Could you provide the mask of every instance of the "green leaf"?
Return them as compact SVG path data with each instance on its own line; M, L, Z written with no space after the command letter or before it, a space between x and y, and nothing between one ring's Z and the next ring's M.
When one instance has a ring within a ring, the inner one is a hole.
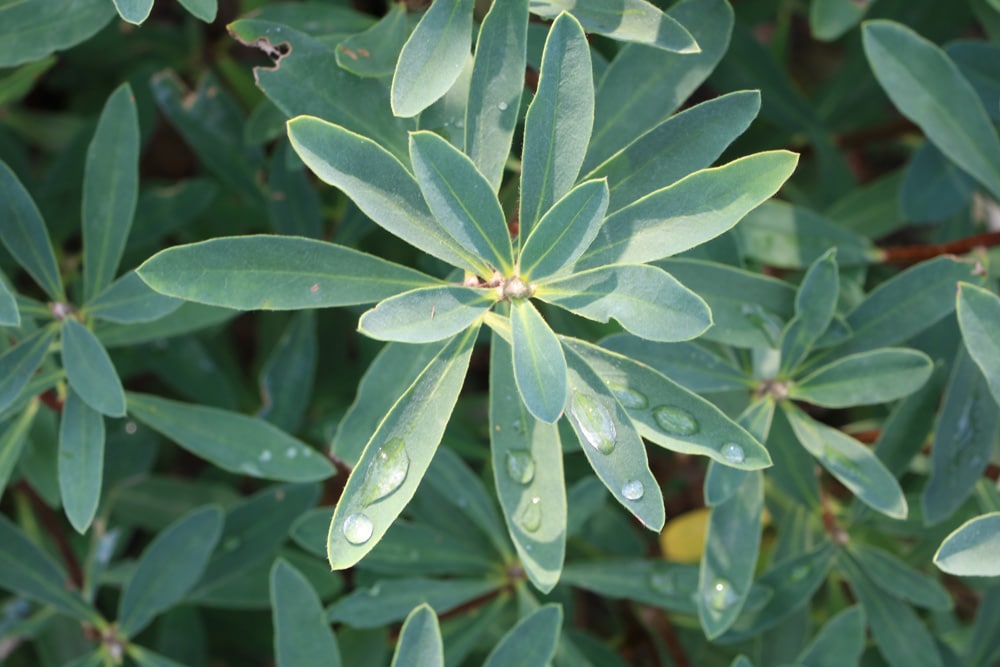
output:
M964 348L960 347L940 409L933 437L930 481L925 485L922 501L924 523L931 525L944 520L962 505L972 492L988 463L1000 429L1000 415L986 381Z
M867 447L844 433L814 420L801 410L789 402L782 402L782 409L803 447L860 500L870 507L892 518L903 519L908 515L907 501L895 477Z
M72 317L67 317L61 324L62 362L70 385L87 405L102 414L114 417L123 417L126 411L124 389L106 350L94 334Z
M944 155L932 143L927 142L917 150L906 166L902 183L897 191L900 214L906 221L915 223L928 222L933 223L953 216L966 206L976 187L975 180L963 171Z
M84 308L84 315L111 322L125 324L155 321L177 310L185 302L181 300L159 294L146 285L135 271L129 271L89 301Z
M166 657L135 644L129 644L126 649L126 654L134 660L138 667L185 667L179 663Z
M888 663L894 667L942 667L943 662L937 649L932 634L920 620L911 606L889 595L876 585L850 555L838 560L846 575L854 595L865 611L876 645Z
M324 215L319 194L310 179L308 173L289 143L282 141L279 148L274 151L268 167L268 211L271 224L274 230L280 234L313 238L322 238L324 233ZM284 134L284 119L279 123L280 134Z
M1 496L15 468L21 460L25 445L37 414L40 402L36 399L32 399L27 404L16 416L12 415L9 422L0 434L0 494Z
M904 348L884 348L846 356L816 370L807 376L789 385L788 394L790 398L828 407L838 408L886 402L908 395L923 386L933 371L933 362L924 353Z
M668 449L684 453L708 456L726 465L748 470L760 469L771 465L771 460L766 449L749 433L730 419L712 403L685 389L649 366L629 358L574 339L566 339L566 344L585 359L588 365L602 378L618 404L623 407L643 438Z
M670 15L684 26L697 41L702 52L691 54L678 54L638 44L626 44L618 53L602 75L597 88L594 129L584 166L589 171L628 145L666 119L703 83L727 50L733 26L733 11L727 0L682 0L670 8ZM688 157L682 152L673 156L682 164Z
M239 237L220 238L166 249L147 260L136 271L150 287L163 294L206 304L246 310L256 309L279 310L355 305L373 302L407 290L438 282L425 274L349 248L321 241L287 236L254 235Z
M467 156L436 134L429 132L417 132L410 135L410 157L417 180L424 198L430 210L451 237L461 246L476 253L480 275L487 276L498 270L506 276L513 272L513 252L504 214L491 185Z
M892 473L898 477L906 470L913 459L919 454L936 419L942 390L945 383L946 375L943 364L938 364L928 381L918 390L897 403L895 407L882 424L880 435L875 444L874 452Z
M403 117L415 116L443 96L456 81L469 54L472 34L473 0L435 0L419 22L400 52L391 84L391 103L394 114Z
M980 369L996 402L1000 405L1000 299L993 293L980 287L968 283L960 282L958 286L957 315L964 343L969 355Z
M535 417L546 423L554 423L561 415L567 399L566 360L558 338L528 299L515 299L511 304L511 313L510 317L512 332L513 366L517 389L527 408Z
M115 14L112 4L104 0L78 0L68 5L62 0L35 0L31 2L8 2L0 6L0 41L4 46L0 53L0 68L7 68L41 59L57 51L63 50L89 39L108 23ZM4 195L0 200L8 198Z
M6 276L0 271L0 326L7 326L16 328L21 326L21 319L16 298L15 293Z
M417 378L424 368L444 347L443 343L416 346L405 344L390 343L385 345L369 366L361 380L354 401L338 425L331 447L330 453L345 461L349 465L354 466L360 457L363 449L385 415L405 391Z
M309 581L286 560L278 557L270 571L270 592L274 629L274 642L277 667L309 667L321 665L337 667L341 664L340 654L337 642L326 620L321 601Z
M903 25L889 21L867 21L862 30L864 49L876 78L903 115L914 121L943 153L979 181L996 197L1000 197L1000 139L976 92L948 56L938 47Z
M607 180L589 180L576 186L546 212L524 244L519 257L519 274L524 281L560 275L570 268L595 239L608 207L608 189Z
M698 567L693 565L670 563L662 560L644 559L640 560L603 560L581 561L568 564L564 569L561 582L613 599L626 598L660 608L687 614L696 614L694 602L698 581Z
M531 12L547 18L555 18L562 12L569 12L579 20L585 30L608 36L616 40L650 45L664 50L682 54L696 54L700 52L700 47L694 38L682 24L645 0L532 0Z
M360 332L374 339L410 343L429 343L449 338L477 323L496 301L496 293L491 290L454 285L442 285L412 290L384 300L362 315L358 327Z
M1000 575L1000 562L995 558L1000 545L1000 512L994 512L976 517L965 522L944 540L934 556L934 564L943 571L956 576L981 576L995 577Z
M0 355L0 410L4 410L16 400L43 361L56 337L58 330L53 326L48 326L33 333L23 339Z
M7 106L20 101L30 92L37 82L58 60L53 54L38 61L25 64L0 77L0 106Z
M865 0L858 2L854 0L812 0L809 7L809 23L811 32L814 38L821 41L834 41L850 30L861 21L872 2Z
M956 283L963 280L974 280L977 273L977 263L950 256L941 256L918 264L881 283L848 315L847 320L854 334L846 343L837 349L838 353L857 352L894 344L909 339L952 312L955 307L955 296Z
M4 546L0 551L0 585L6 590L52 606L71 617L96 625L103 625L103 620L98 612L82 599L78 592L66 587L67 577L47 553L34 544L18 527L4 516L0 516L0 541Z
M120 16L124 21L137 25L141 24L148 18L153 7L153 0L114 0L114 4Z
M199 579L221 534L223 519L221 510L215 506L208 506L188 514L161 532L144 551L124 589L119 604L118 631L125 637L133 637L142 630L159 614L181 601Z
M544 667L549 664L555 653L562 623L562 607L556 604L549 604L542 607L521 619L501 640L485 659L484 667Z
M52 300L62 302L66 300L59 270L46 226L32 198L15 174L5 162L0 161L0 218L5 221L0 227L0 239L17 262L25 269ZM24 6L28 3L18 3L7 7ZM1 18L6 7L0 9Z
M950 594L938 580L920 572L892 554L876 547L862 544L854 544L849 547L854 560L878 586L887 594L917 606L940 611L949 611L953 606Z
M558 427L538 420L529 412L516 388L510 346L494 333L491 344L490 371L490 439L493 476L508 531L527 576L542 593L548 593L559 580L565 554L567 504L562 461L562 450Z
M365 31L352 35L340 43L336 50L336 61L341 68L361 77L387 77L393 75L399 54L408 38L406 5L393 4L388 11L380 20Z
M649 529L658 532L662 529L665 519L663 500L659 485L650 472L644 445L619 398L605 382L605 375L576 352L574 346L567 341L567 358L569 395L566 404L566 414L583 450L595 472L616 500Z
M818 634L798 656L796 663L813 667L836 667L859 664L865 645L865 619L862 607L857 604L842 611L825 623Z
M711 639L718 637L733 624L740 613L750 592L760 545L764 493L763 476L758 470L741 474L745 478L732 495L712 508L706 539L704 556L701 561L698 592L696 597L699 619L707 637Z
M517 123L524 86L524 77L526 62L528 15L529 0L508 0L492 4L481 25L476 47L465 118L465 151L495 191L499 189Z
M478 329L474 327L455 337L430 361L384 417L368 442L346 485L331 522L327 548L328 558L333 569L344 569L355 564L376 545L413 496L435 453L462 386Z
M703 488L703 497L707 506L714 507L726 501L741 487L746 479L746 475L738 468L712 461L709 465ZM766 396L753 400L740 416L738 420L739 425L745 428L757 441L767 442L773 420L776 404L772 397Z
M130 392L127 397L129 414L198 456L225 470L238 474L267 479L304 482L324 479L334 474L333 466L324 458L317 455L312 448L262 420L241 414L206 406L186 404L145 394Z
M997 57L1000 53L1000 45L981 40L964 40L960 39L948 43L945 47L945 51L976 91L984 107L994 122L1000 120L1000 106L995 102L1000 96L1000 72L997 65ZM996 13L1000 17L1000 10Z
M425 603L415 608L406 618L400 630L398 643L390 667L405 667L418 665L422 667L445 667L444 651L441 633L437 617L430 606Z
M258 415L287 432L297 432L303 417L308 409L317 367L318 347L315 312L304 311L293 316L265 363L257 379L262 402Z
M707 304L697 295L661 269L651 266L626 264L601 267L542 282L536 289L535 297L592 320L606 322L613 317L629 332L646 339L664 342L688 340L698 336L712 325L712 316Z
M594 91L590 50L581 24L569 14L560 14L550 28L543 53L537 90L525 117L519 212L520 238L529 239L535 225L549 208L572 188L581 168L593 125Z
M367 216L391 233L429 254L460 268L477 271L482 263L473 253L456 242L431 214L415 179L399 160L375 142L336 125L316 118L300 117L288 122L289 137L297 153L321 180L344 191Z
M444 580L412 577L375 582L370 589L357 589L350 594L340 598L327 609L327 619L332 622L343 622L355 628L373 628L404 619L414 607L426 602L437 614L442 614L470 600L480 598L501 586L502 582L478 577L474 579L453 578Z
M672 256L701 244L727 231L749 212L774 195L795 169L798 158L796 154L785 151L771 151L741 158L721 167L706 169L696 172L665 188L655 191L609 216L595 241L580 261L579 267L592 267L613 263L643 263Z
M812 264L800 284L796 296L796 316L783 330L781 344L781 364L779 374L787 373L795 369L806 356L829 326L834 315L839 293L839 279L835 257L836 249L831 249Z
M867 264L878 260L880 253L867 238L838 226L828 219L805 208L774 200L763 204L747 215L738 228L735 235L743 255L776 267L804 270L832 247L837 247L837 261L840 266Z
M74 528L81 534L86 532L94 518L101 493L104 463L105 439L105 427L102 415L91 408L71 389L64 402L60 424L58 470L60 493L66 514Z
M200 20L206 23L214 23L218 9L218 4L217 0L179 0L181 4L187 11Z
M697 343L687 342L668 344L656 343L623 333L613 335L600 341L602 347L647 365L681 385L697 393L704 393L744 388L748 381L742 370L735 366L732 360L724 358Z
M161 340L218 325L239 315L237 311L187 302L183 304L173 312L154 321L122 325L111 323L95 325L95 332L103 344L108 348L120 347Z
M588 178L608 178L610 192L610 211L614 212L655 191L661 189L694 172L711 166L729 144L745 130L756 116L760 107L760 94L756 91L737 91L709 100L668 118L588 172Z

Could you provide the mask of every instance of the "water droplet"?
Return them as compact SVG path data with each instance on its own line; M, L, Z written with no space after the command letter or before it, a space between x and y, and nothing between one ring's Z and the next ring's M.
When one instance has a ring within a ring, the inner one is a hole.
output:
M736 443L727 443L721 448L721 453L724 459L729 462L738 464L744 462L745 458L745 453L742 447Z
M810 568L806 565L800 565L794 569L790 575L790 580L793 582L798 582L804 579L810 572Z
M271 452L268 450L263 450L259 455L258 460L261 462L267 462L271 460L272 456Z
M455 126L460 129L464 127L464 120L460 119L459 119L455 122Z
M345 537L351 544L360 545L366 543L371 537L373 533L373 525L371 520L364 514L360 513L356 513L348 516L343 524L342 530Z
M524 529L529 532L535 532L540 528L542 520L542 514L539 497L533 497L528 505L526 505L520 514L519 522Z
M253 476L259 477L263 476L260 470L255 463L251 462L245 462L240 465L240 470L246 474Z
M607 384L609 388L614 394L621 405L628 409L645 409L648 405L648 399L644 394L630 388L626 385L622 383L610 380Z
M405 441L401 438L393 438L381 446L369 465L365 475L364 490L362 495L364 504L368 505L389 495L398 489L406 479L410 461L405 449Z
M127 435L134 435L137 431L137 426L136 422L130 420L124 425L124 430Z
M505 465L508 476L516 482L523 485L527 485L532 481L535 471L535 463L529 452L525 450L516 449L507 451L505 459Z
M289 446L285 452L285 456L290 459L295 458L298 454L298 449L293 446Z
M677 588L675 583L674 576L670 573L654 573L650 579L650 584L653 589L662 594L667 595L671 595L675 594Z
M653 415L655 420L659 426L669 433L676 435L687 436L697 433L699 429L699 424L691 414L685 410L681 408L673 406L659 406L653 410Z
M621 491L622 496L628 500L635 501L641 499L644 494L644 487L641 481L637 480L630 480L623 485Z
M705 592L706 601L713 610L721 612L728 608L739 599L731 585L727 580L720 578L716 578L711 588Z
M613 451L617 434L615 425L611 415L607 408L594 397L580 393L574 393L571 402L571 413L586 442L603 454L608 454Z
M506 111L508 108L508 104L505 102L501 102L497 104L499 111Z

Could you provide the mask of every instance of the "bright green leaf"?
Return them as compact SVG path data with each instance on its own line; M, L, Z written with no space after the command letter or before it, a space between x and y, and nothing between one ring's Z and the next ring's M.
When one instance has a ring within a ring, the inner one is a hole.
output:
M958 319L966 349L981 371L996 402L1000 405L1000 299L994 293L972 284L960 282L958 291L957 310Z
M502 639L486 658L483 667L544 667L549 664L555 654L562 623L562 606L550 604L542 607L520 620Z
M429 343L449 338L475 324L495 302L496 296L494 291L455 285L444 285L418 289L402 293L378 303L375 307L363 314L359 323L359 332L376 339L409 343Z
M645 0L532 0L531 12L547 18L555 18L562 12L570 12L580 21L585 30L608 36L616 40L650 45L668 51L684 54L697 54L701 50L694 38L681 23Z
M18 263L25 269L52 300L61 302L66 300L59 270L45 223L29 193L6 163L0 161L0 218L5 222L0 227L0 239ZM28 3L17 3L6 7L24 6ZM0 8L0 17L2 17L4 8Z
M742 470L713 460L710 463L703 487L703 496L708 507L713 507L722 503L731 497L743 484L747 477ZM776 404L772 397L766 396L752 401L739 417L738 424L745 429L759 442L767 442L775 412Z
M185 302L155 292L141 279L135 271L130 271L115 281L102 292L88 302L85 307L85 314L102 320L124 324L150 322L157 320L177 310Z
M408 667L412 666L429 667L444 667L444 649L438 620L433 610L428 604L424 603L415 608L406 618L399 633L399 638L392 662L390 667Z
M554 423L560 416L565 405L567 393L565 356L557 337L529 300L516 298L511 304L511 315L513 366L518 391L530 413L545 423Z
M71 388L64 402L60 423L58 469L60 493L65 511L70 522L81 535L86 532L95 516L102 487L105 444L105 427L102 414L89 407Z
M956 576L971 576L994 577L1000 575L1000 561L996 558L1000 545L1000 512L994 512L970 519L950 534L941 544L934 556L934 563L943 571Z
M608 188L606 180L590 180L576 186L546 212L523 245L519 258L520 276L526 281L559 275L569 269L590 245L596 236L608 207Z
M908 395L921 387L933 372L933 362L922 352L904 348L882 348L875 350L846 356L820 368L789 386L788 393L790 398L826 407L838 408L886 402Z
M668 344L656 343L623 333L613 335L600 341L602 347L647 365L681 385L697 393L742 389L747 385L748 379L740 368L730 359L725 358L694 342L685 342Z
M286 560L278 558L270 570L270 592L274 629L274 642L277 667L312 667L316 666L337 667L341 664L340 654L336 639L325 618L325 614L319 597L307 579Z
M62 362L70 385L85 403L102 414L114 417L124 417L126 408L124 391L121 382L106 350L94 334L72 317L67 317L61 324Z

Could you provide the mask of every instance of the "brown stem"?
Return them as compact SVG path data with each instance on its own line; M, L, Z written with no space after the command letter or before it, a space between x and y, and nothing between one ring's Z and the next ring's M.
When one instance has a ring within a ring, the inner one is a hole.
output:
M959 255L967 253L979 247L991 247L1000 245L1000 232L988 232L941 244L916 245L891 247L882 249L882 264L899 264L908 265L943 255Z
M65 564L70 582L75 589L81 589L83 582L83 572L74 552L64 534L63 527L53 511L25 480L21 480L16 484L15 489L27 497L38 519L55 544Z

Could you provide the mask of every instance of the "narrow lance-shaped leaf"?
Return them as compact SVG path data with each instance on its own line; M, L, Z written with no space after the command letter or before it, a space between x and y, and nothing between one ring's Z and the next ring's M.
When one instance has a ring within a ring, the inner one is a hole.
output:
M355 628L374 628L402 620L418 605L426 603L438 614L443 614L463 604L497 590L500 585L498 581L480 576L473 578L433 579L418 577L394 578L388 581L377 581L368 590L360 588L348 595L340 598L327 609L327 621L346 623Z
M513 365L517 388L529 411L544 423L554 423L562 413L567 394L565 356L555 334L528 299L514 299L511 304L510 320L512 333Z
M53 301L66 301L61 278L47 229L35 203L15 174L6 163L0 161L0 218L5 221L0 227L0 239L17 262L25 269Z
M730 358L718 354L703 346L693 342L685 342L670 344L655 343L622 332L606 338L600 342L601 346L647 365L681 385L697 393L738 389L748 386L749 380Z
M1000 405L1000 299L992 292L968 283L959 282L957 309L958 319L966 349L973 360L982 372L995 401Z
M0 271L0 326L20 327L21 320L16 298L15 293L6 276Z
M121 417L125 415L125 395L121 382L106 350L94 334L87 328L72 317L67 317L61 324L62 359L68 380L71 386L85 403L100 413L113 417Z
M672 342L692 339L706 331L712 325L712 315L706 303L697 295L660 268L643 265L612 265L542 282L536 288L535 297L571 311L586 318L602 322L614 318L629 332L646 339L664 342Z
M709 465L703 488L703 497L707 506L714 507L726 501L742 486L747 477L745 471L713 460ZM754 400L739 417L738 423L748 431L758 441L767 442L775 412L776 404L772 397L766 396Z
M323 665L329 667L339 667L341 660L337 642L326 620L321 601L309 581L285 559L279 557L271 568L269 586L273 620L275 653L277 667L305 667L313 665Z
M836 249L832 249L812 263L800 285L796 297L796 316L784 329L781 342L781 360L780 373L786 373L794 369L805 358L816 342L829 326L834 314L839 293L839 278L835 257Z
M257 309L280 310L355 305L373 302L413 288L436 283L435 279L419 272L343 246L299 237L256 235L241 237L220 238L166 249L147 260L137 270L140 277L151 287L162 294L205 304L245 310Z
M407 6L402 3L391 4L389 10L380 20L365 31L352 35L338 44L336 51L336 61L341 68L362 77L388 77L394 73L399 54L408 37L407 28Z
M565 549L567 504L562 462L562 449L557 426L537 420L527 409L516 388L510 346L494 333L491 344L490 373L490 441L494 480L507 527L527 576L541 592L546 593L555 587L562 569Z
M431 214L414 177L395 156L375 142L337 125L312 117L300 117L288 122L288 135L297 154L321 180L342 190L370 218L388 231L421 250L457 267L477 272L481 263L470 250L461 247Z
M493 3L482 23L478 37L466 111L465 151L495 191L499 190L505 164L509 155L519 112L524 83L527 43L528 10L529 0L509 0Z
M408 117L415 116L445 94L455 82L470 51L474 0L435 0L424 15L400 52L391 86L391 102L393 111L397 116Z
M360 332L375 339L411 343L429 343L452 337L476 323L495 302L497 294L491 290L453 285L444 285L414 290L386 299L362 315L358 327Z
M318 347L316 317L314 311L305 311L294 315L261 369L258 381L262 403L258 416L262 417L287 432L297 432L299 424L308 409L317 367Z
M820 462L825 468L865 504L890 517L900 519L905 518L908 511L907 502L895 477L867 447L839 430L818 422L789 402L783 402L782 408L802 446Z
M581 23L587 31L599 33L620 41L633 42L650 45L668 51L685 54L700 53L700 48L694 38L682 24L646 0L533 0L531 7L533 13L549 18L556 17L561 11L571 12Z
M586 360L575 352L573 346L567 341L567 357L569 394L566 404L567 416L593 469L615 499L649 529L658 532L662 529L665 519L663 500L659 486L649 469L645 447L617 394L605 383L604 376L590 366Z
M484 667L544 667L549 664L555 654L562 622L562 606L550 604L542 607L520 620L501 640L484 661Z
M0 432L0 497L6 487L9 480L20 460L31 429L38 411L40 403L39 399L31 399L27 404L17 415L10 418Z
M484 265L480 269L480 275L488 275L497 269L506 276L513 271L513 251L503 211L491 185L467 156L438 135L430 132L417 132L410 135L410 156L420 189L430 210L445 229L463 248L473 251Z
M788 391L789 397L822 406L837 408L886 402L906 396L920 388L930 376L933 370L933 362L922 352L904 348L884 348L846 356L816 370L807 376L791 384Z
M854 559L885 593L920 607L941 611L949 611L953 605L950 594L940 582L931 575L924 574L892 554L875 546L859 544L851 544L849 548Z
M123 324L137 323L154 321L175 311L185 302L181 300L157 293L144 282L135 271L130 271L114 282L98 295L87 303L84 309L84 314L103 320Z
M335 473L333 467L325 458L317 456L312 448L287 434L265 421L242 414L205 406L186 404L145 394L130 392L127 397L129 414L193 453L228 471L257 478L304 482L324 479Z
M445 663L443 643L437 617L432 608L425 603L417 607L408 615L401 628L397 645L390 667L407 667L413 665L424 667L443 667Z
M970 576L991 577L1000 576L1000 561L996 558L1000 545L1000 512L994 512L971 519L952 532L941 544L934 556L934 562L942 571L958 576Z
M862 606L856 605L844 610L825 623L818 634L799 656L796 663L812 667L837 667L848 664L859 664L865 645L865 620Z
M88 149L84 174L82 209L82 229L84 253L83 272L84 300L88 301L106 288L113 280L131 228L138 198L138 167L140 147L138 115L131 87L126 83L118 87L108 99L99 119L97 128Z
M712 239L730 229L749 212L774 195L795 169L798 155L785 151L771 151L741 158L721 167L706 169L696 172L665 188L655 191L608 217L597 238L578 264L578 268L589 268L614 263L645 263L677 254Z
M159 613L180 601L198 580L221 534L223 519L221 510L215 506L208 506L193 512L178 520L158 535L144 551L124 589L120 602L118 616L119 631L126 637L134 636L148 625Z
M976 92L951 59L938 47L901 24L881 20L865 23L862 33L865 52L877 79L899 110L918 125L944 154L972 175L996 197L1000 197L1000 139Z
M41 364L57 335L58 329L51 325L37 331L26 337L0 355L0 410L4 410L15 400Z
M456 337L430 362L385 416L372 436L347 482L331 522L327 548L330 564L335 569L344 569L355 564L376 545L412 497L431 462L461 389L478 329L474 327Z
M104 0L80 0L68 6L61 0L37 0L33 2L19 2L5 3L0 9L0 43L5 44L0 56L0 67L5 68L32 62L85 41L96 33L111 20L115 13L112 4Z
M583 30L578 21L568 14L561 14L552 25L544 48L537 91L525 117L524 150L522 154L521 193L519 213L520 239L529 239L535 225L545 212L573 186L582 165L593 123L594 91L590 51Z
M71 388L64 403L60 422L58 470L60 493L65 511L71 524L81 534L87 531L96 513L101 492L104 466L105 432L103 416L83 402Z

